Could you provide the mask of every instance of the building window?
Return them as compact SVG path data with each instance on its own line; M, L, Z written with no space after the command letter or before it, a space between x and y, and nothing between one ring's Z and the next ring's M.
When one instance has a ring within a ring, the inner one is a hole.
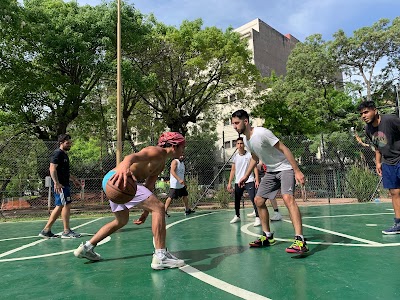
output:
M236 147L236 140L232 140L232 147Z
M227 149L231 148L231 142L230 141L226 141L225 143L224 141L224 148Z

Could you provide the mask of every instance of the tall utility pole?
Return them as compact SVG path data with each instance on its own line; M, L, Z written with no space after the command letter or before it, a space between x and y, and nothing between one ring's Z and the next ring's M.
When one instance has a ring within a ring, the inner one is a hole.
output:
M400 116L400 105L399 92L398 90L400 82L399 82L395 85L396 99L396 108L399 118Z
M121 5L121 0L117 0L117 136L116 159L116 166L120 163L122 159L122 128L121 95L121 15L120 9Z

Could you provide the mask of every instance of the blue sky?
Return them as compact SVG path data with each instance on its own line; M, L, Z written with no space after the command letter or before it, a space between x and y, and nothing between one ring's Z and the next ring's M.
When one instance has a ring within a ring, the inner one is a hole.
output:
M158 20L168 25L179 26L184 19L193 20L199 18L203 19L205 26L215 26L224 30L230 26L236 28L254 19L259 18L283 34L290 33L301 41L312 34L319 33L323 35L324 40L331 40L334 33L341 29L345 31L347 35L352 35L353 31L364 26L370 26L381 18L387 18L391 20L400 15L400 0L394 0L264 0L145 0L126 0L125 2L132 4L143 14L153 13ZM98 5L105 0L76 0L80 4ZM111 2L110 0L104 2Z

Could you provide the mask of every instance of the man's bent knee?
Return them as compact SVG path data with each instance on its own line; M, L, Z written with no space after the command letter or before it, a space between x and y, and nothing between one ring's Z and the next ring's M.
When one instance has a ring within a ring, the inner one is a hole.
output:
M266 199L265 201L265 199L259 196L257 196L254 198L254 202L258 208L259 207L266 205L265 204Z
M115 218L114 222L118 228L120 228L124 226L128 223L129 219L129 211L125 211L125 210L123 211L119 211L114 213L116 218Z
M154 212L165 213L165 205L159 200L158 200L156 196L152 195L140 204L140 207L145 209L151 212Z

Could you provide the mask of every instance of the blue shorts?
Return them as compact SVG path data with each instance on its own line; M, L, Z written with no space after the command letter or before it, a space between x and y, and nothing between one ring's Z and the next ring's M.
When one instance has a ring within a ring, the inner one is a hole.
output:
M63 206L72 202L71 197L70 191L70 187L68 186L66 186L62 188L62 193L59 194L54 191L54 186L53 188L53 192L55 200L55 205L58 206Z
M115 170L110 170L104 177L102 181L102 186L104 193L106 190L106 185L108 181L116 172Z
M383 187L386 189L399 189L400 187L400 163L399 163L395 165L387 165L389 164L382 163L382 171Z

